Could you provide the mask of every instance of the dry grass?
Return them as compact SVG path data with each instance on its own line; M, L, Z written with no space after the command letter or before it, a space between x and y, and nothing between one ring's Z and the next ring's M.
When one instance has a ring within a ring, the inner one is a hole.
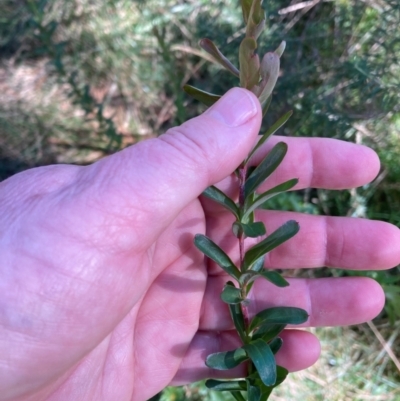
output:
M400 371L396 365L396 355L400 355L400 322L393 326L387 323L382 323L376 327L372 322L367 324L353 327L311 329L321 340L322 349L319 361L313 366L306 370L290 374L287 380L273 392L269 400L273 401L400 401ZM209 392L202 383L178 388L168 387L161 396L161 401L230 401L234 399L226 393Z
M355 330L351 328L330 328L314 330L321 339L322 351L320 360L313 366L307 370L291 374L285 385L278 388L271 398L272 401L294 400L321 401L358 401L375 400L396 401L400 400L400 372L395 365L391 357L383 347L380 340L368 325L361 325ZM394 354L400 354L400 325L391 328L387 323L375 328L385 340L386 347Z

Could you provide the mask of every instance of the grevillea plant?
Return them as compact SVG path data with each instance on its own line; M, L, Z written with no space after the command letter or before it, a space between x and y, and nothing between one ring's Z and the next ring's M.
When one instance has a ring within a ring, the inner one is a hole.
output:
M288 373L286 369L276 364L275 355L281 347L283 342L279 336L286 326L304 323L308 318L306 311L293 307L275 307L263 310L251 318L248 313L249 295L255 280L260 279L267 280L280 288L290 285L278 272L264 269L264 260L266 254L294 236L300 230L297 221L288 221L272 233L267 233L263 222L255 221L255 211L260 208L265 209L270 198L294 187L298 179L291 179L261 193L259 188L278 167L287 153L287 145L283 142L277 143L256 167L251 167L249 161L262 144L289 119L292 112L288 112L272 125L260 138L257 144L235 172L239 196L237 200L231 198L214 186L208 188L203 195L221 205L234 215L235 221L232 227L232 235L237 238L240 258L237 265L216 243L203 234L196 234L194 241L196 247L217 264L231 277L231 281L227 281L221 293L221 299L227 304L235 327L242 344L239 348L225 352L220 352L209 355L205 362L208 367L219 370L226 370L234 368L243 363L247 364L247 376L241 379L231 380L207 380L206 387L218 391L229 391L237 401L266 401L274 388L284 381ZM256 52L258 39L265 26L265 14L261 4L262 0L241 0L244 21L246 25L246 32L239 48L239 70L227 59L210 39L202 39L199 45L227 70L240 79L240 86L253 92L259 100L265 116L271 101L273 91L279 75L280 59L285 47L284 41L274 52L266 52L261 61ZM184 89L190 95L209 107L221 97L187 85ZM251 247L246 246L246 238L260 238L259 242Z

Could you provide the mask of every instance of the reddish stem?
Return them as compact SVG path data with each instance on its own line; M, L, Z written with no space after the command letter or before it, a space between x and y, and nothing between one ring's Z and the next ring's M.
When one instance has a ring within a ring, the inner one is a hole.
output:
M246 169L244 165L242 164L239 168L239 206L241 210L243 209L245 200L245 189ZM242 232L239 237L239 243L240 261L240 265L241 269L243 268L244 254L244 236L243 232Z
M239 206L242 211L244 207L245 197L245 182L246 178L247 170L243 163L239 168ZM244 235L242 231L238 239L239 239L240 267L243 271L244 259ZM244 318L245 326L247 328L249 324L249 320L248 311L245 305L244 306L242 302L241 307Z

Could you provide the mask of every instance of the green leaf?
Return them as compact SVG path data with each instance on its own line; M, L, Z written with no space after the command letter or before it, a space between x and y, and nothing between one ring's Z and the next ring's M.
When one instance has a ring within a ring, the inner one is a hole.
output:
M212 354L207 357L205 363L207 367L218 370L228 370L234 368L243 362L249 359L246 352L243 348L239 348L232 351L222 352Z
M240 272L234 264L226 253L216 244L210 239L204 235L200 234L196 234L194 240L195 246L207 256L214 261L227 273L233 277L238 280L240 276Z
M292 115L294 113L291 111L289 111L286 113L275 122L263 135L251 152L248 157L247 160L251 159L250 158L261 145L280 128L285 124Z
M204 196L213 200L223 206L234 214L237 219L239 219L240 212L239 209L233 200L220 190L214 186L209 186L203 193Z
M305 310L295 307L274 307L272 308L266 309L256 314L250 323L249 330L254 330L256 327L267 324L300 324L306 322L309 316Z
M261 6L261 0L253 0L251 8L249 14L246 26L246 37L252 37L256 39L260 36L265 26L265 13Z
M277 379L275 385L275 386L279 385L285 380L288 375L288 370L281 366L277 365Z
M265 117L269 109L272 99L272 95L268 97L267 100L262 103L262 117ZM262 135L261 133L260 135Z
M190 85L184 85L183 89L184 91L195 99L199 101L207 106L211 106L218 101L221 97L221 96L209 93L205 91L199 89Z
M295 186L298 182L298 179L292 179L278 185L267 191L261 194L256 194L251 200L250 196L246 206L245 203L245 212L242 218L244 221L247 217L247 216L258 208L266 208L266 202L273 197L281 193L289 190Z
M246 401L242 394L240 392L234 391L232 393L231 391L231 395L235 398L236 401Z
M247 24L250 13L251 8L252 6L253 0L241 0L241 4L242 8L244 22Z
M264 256L260 258L253 264L252 269L251 274L256 276L253 280L248 280L247 284L246 285L247 287L246 290L248 294L250 292L255 280L255 278L257 278L257 273L261 272L265 269L264 268L265 257ZM249 278L247 277L246 279L247 272L241 274L241 277L239 281L242 285L245 282L240 280L245 280Z
M270 323L263 325L260 326L253 332L252 336L252 340L261 339L264 341L268 342L274 339L275 338L285 329L286 325L284 324L268 324Z
M242 310L240 304L230 304L228 305L232 320L239 335L244 344L248 341L247 337L244 318Z
M241 87L251 90L255 85L257 85L260 79L260 75L259 71L260 67L259 58L255 51L257 48L257 44L255 40L251 37L247 37L243 39L240 45L239 51L240 73L240 83Z
M252 6L250 12L249 18L253 19L253 23L257 25L261 23L265 18L265 13L261 5L262 0L253 0L252 2Z
M244 345L245 351L252 361L263 383L267 386L271 386L275 384L277 377L276 362L273 354L268 344L264 340L258 339L248 344Z
M243 380L235 380L225 381L210 379L205 382L205 386L210 389L216 391L245 391L246 389L246 382Z
M261 392L261 396L260 401L266 401L272 392L272 390L283 382L286 378L288 374L288 371L280 366L277 365L277 378L275 384L272 386L265 386L264 383L263 384L261 380L256 380L256 385L260 388Z
M221 298L225 303L232 304L237 304L242 302L243 300L240 289L236 288L233 283L229 281L225 285L223 290L221 294Z
M226 69L230 72L237 77L239 77L239 71L221 52L213 42L209 39L205 38L200 41L200 47L201 47L208 53L214 57L214 59Z
M240 221L242 224L250 224L255 222L255 214L253 213L248 213L245 218L242 215L242 214L245 210L243 205L241 212L241 216ZM255 169L255 166L253 169L251 168L248 169L245 180L245 182ZM247 201L250 202L255 198L256 194L257 193L252 193L254 194L249 194L248 199Z
M261 392L261 396L260 401L267 401L273 390L275 386L266 386L262 385L261 387L260 385Z
M282 161L285 156L287 152L287 144L283 142L279 142L270 151L245 182L245 199L256 190L276 169Z
M261 395L261 391L259 387L253 384L252 385L250 380L248 380L247 391L247 393L248 401L260 401Z
M243 233L245 237L257 238L258 237L266 234L265 224L261 222L251 222L253 216L249 213L246 217L247 223L237 221L233 223L232 230L235 237L239 238Z
M295 220L290 220L284 224L262 241L251 248L245 253L244 261L243 268L244 266L244 271L248 270L257 259L269 252L294 236L299 230L299 225Z
M265 235L266 233L265 225L261 222L254 222L252 223L244 224L243 222L241 225L243 229L243 230L246 237L256 238L259 236Z
M271 270L255 270L254 267L257 264L254 264L251 270L249 270L241 274L239 281L242 285L247 285L251 283L258 278L263 278L267 280L275 285L279 287L286 287L290 285L278 272ZM258 266L255 267L258 269Z
M278 287L282 287L281 288L289 286L289 285L288 281L283 278L282 275L275 271L264 270L264 271L259 272L260 276L265 279L272 283Z
M274 355L277 353L282 346L283 345L283 341L282 339L278 337L279 338L274 338L269 344L270 348Z

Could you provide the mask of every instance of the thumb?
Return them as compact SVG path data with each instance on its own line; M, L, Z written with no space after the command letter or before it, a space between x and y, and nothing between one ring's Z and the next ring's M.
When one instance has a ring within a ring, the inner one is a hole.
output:
M140 218L135 218L134 225L135 231L148 232L150 223L153 231L160 231L173 220L182 209L195 199L209 186L218 182L232 173L247 155L254 144L261 124L261 110L257 98L250 92L244 89L234 88L225 94L220 100L201 115L186 122L180 126L169 130L163 135L157 138L142 142L92 165L86 173L95 175L94 181L101 182L99 198L108 203L105 210L117 213L123 213L127 216L137 215L134 211L140 212ZM85 182L92 181L86 177Z

